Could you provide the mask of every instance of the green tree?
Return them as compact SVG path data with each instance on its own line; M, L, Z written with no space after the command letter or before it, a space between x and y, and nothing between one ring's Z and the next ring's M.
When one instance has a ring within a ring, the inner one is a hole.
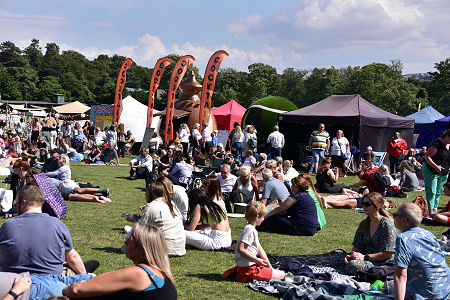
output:
M19 87L20 85L8 72L6 68L0 65L0 92L2 99L15 100L22 100L22 94Z
M48 76L52 76L58 78L60 78L63 72L63 62L60 55L60 49L58 45L54 43L48 43L46 46L46 50L41 68L39 71L39 77L43 79Z
M307 91L305 85L304 78L308 72L305 70L295 70L292 68L286 68L281 76L280 85L280 96L284 97L288 99L300 107L303 99Z
M61 86L56 77L50 76L46 76L39 85L38 90L36 94L37 99L41 101L51 101L54 94L64 94L65 92L63 88Z
M450 57L445 60L435 64L435 69L438 71L430 72L429 73L433 80L430 83L428 91L429 92L430 102L435 108L445 115L450 115Z
M27 62L26 58L22 57L22 52L14 43L9 41L6 41L0 44L0 62L3 66L8 67L26 67L28 63Z
M27 48L25 48L23 52L25 57L27 58L30 65L35 70L39 70L41 67L43 59L43 55L41 47L39 45L39 40L33 38L30 44Z

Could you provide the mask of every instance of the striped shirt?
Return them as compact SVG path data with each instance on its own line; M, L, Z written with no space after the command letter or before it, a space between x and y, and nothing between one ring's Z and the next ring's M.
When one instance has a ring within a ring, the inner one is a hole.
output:
M317 130L316 130L312 132L311 137L313 138L312 143L312 149L322 150L326 150L327 144L327 142L330 138L330 136L328 132L326 131L320 132Z

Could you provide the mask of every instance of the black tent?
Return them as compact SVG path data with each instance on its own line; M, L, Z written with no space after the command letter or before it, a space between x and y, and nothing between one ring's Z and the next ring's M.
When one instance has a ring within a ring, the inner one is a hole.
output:
M333 95L321 101L306 107L279 115L278 120L280 130L285 136L286 143L283 152L283 156L291 158L304 157L303 153L308 143L311 132L317 128L319 123L324 123L331 137L334 137L338 129L342 130L352 146L357 146L361 151L368 145L372 146L374 151L386 151L388 141L393 135L394 131L398 131L411 148L413 144L414 120L396 115L383 110L373 105L364 99L359 95L354 95Z

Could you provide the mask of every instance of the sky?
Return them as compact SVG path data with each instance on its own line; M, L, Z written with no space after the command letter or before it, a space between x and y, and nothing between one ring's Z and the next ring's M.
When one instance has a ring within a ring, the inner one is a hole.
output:
M233 68L240 71L248 71L249 64L262 63L274 66L280 74L285 68L310 69L317 67L336 67L361 66L376 62L389 64L391 60L402 60L404 74L434 71L434 64L450 57L450 0L234 0L219 1L209 0L141 0L76 0L40 0L0 0L0 42L10 40L22 49L29 45L32 38L38 39L42 48L49 42L56 42L62 50L76 50L92 60L100 54L117 54L132 58L137 64L152 68L158 59L169 54L191 55L196 58L194 63L202 74L211 55L218 50L225 50L230 54L222 63L221 68Z

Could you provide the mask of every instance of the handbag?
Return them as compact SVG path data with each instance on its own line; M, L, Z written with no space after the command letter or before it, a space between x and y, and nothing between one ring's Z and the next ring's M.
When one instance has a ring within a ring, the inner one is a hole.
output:
M349 159L350 157L351 153L348 151L343 152L342 149L341 145L338 138L336 138L337 141L340 148L341 155L344 159L345 161Z

